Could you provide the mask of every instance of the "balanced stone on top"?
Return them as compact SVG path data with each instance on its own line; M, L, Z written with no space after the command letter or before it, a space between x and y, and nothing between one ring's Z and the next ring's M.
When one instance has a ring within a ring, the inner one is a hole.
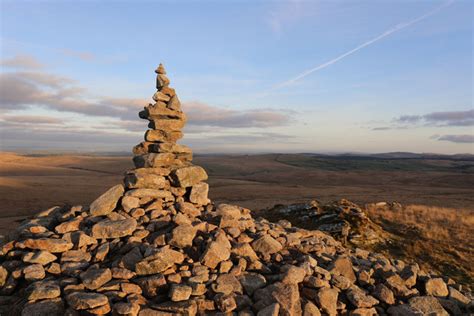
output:
M158 74L166 74L165 68L164 67L162 63L161 62L155 71Z

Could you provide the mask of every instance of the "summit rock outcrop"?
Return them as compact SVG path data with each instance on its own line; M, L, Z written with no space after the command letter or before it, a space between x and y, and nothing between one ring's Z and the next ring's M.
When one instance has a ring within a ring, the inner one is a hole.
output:
M143 316L160 315L296 315L460 315L473 312L472 294L469 289L444 278L424 272L417 265L387 258L382 255L360 249L350 250L323 230L309 230L293 227L287 219L274 223L262 218L254 219L249 209L227 204L214 205L209 199L206 170L192 163L193 155L191 149L176 142L182 138L186 117L175 91L171 86L164 67L160 65L156 71L156 92L153 96L154 103L148 104L138 116L150 122L144 141L133 148L135 168L125 173L123 182L109 189L88 206L54 207L22 222L1 246L0 269L0 315L139 315ZM339 213L365 221L361 216L342 207Z

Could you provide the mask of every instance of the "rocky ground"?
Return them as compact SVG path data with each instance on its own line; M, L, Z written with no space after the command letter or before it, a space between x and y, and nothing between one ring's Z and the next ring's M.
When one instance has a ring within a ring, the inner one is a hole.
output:
M366 235L356 228L373 224L349 202L345 201L333 206L339 218L348 219L355 229L348 227L343 220L335 221L319 211L317 205L311 205L312 215L302 221L316 215L322 224L317 231L294 227L287 219L273 223L263 218L253 219L250 209L228 204L214 205L208 198L207 175L203 168L192 164L192 153L189 148L176 144L186 120L174 90L170 88L164 67L157 68L157 91L153 97L156 102L146 107L139 116L150 121L145 141L134 148L135 168L126 173L122 184L115 185L88 206L53 207L25 221L2 242L0 264L0 314L6 315L217 315L462 315L474 312L473 294L470 289L441 276L424 272L418 265L390 259L378 253L346 247L344 242L372 242L372 234Z

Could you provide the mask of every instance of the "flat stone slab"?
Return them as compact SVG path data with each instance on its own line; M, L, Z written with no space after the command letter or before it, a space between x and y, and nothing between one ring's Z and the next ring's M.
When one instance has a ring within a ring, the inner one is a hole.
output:
M92 236L97 239L112 238L118 238L131 235L135 230L137 226L136 220L132 218L128 218L121 220L104 220L96 224L92 228Z
M112 212L116 206L118 201L124 192L124 188L121 184L113 187L108 190L93 202L91 203L90 208L90 213L94 216L101 216L106 215Z

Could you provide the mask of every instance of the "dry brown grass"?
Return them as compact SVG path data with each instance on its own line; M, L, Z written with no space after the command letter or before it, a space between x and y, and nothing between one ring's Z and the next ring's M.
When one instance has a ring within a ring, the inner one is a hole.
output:
M394 235L395 243L382 250L407 260L415 260L422 263L424 267L447 275L461 282L473 284L474 278L474 268L472 264L474 260L474 212L469 210L420 205L409 205L400 210L397 210L369 205L367 208L370 218Z

